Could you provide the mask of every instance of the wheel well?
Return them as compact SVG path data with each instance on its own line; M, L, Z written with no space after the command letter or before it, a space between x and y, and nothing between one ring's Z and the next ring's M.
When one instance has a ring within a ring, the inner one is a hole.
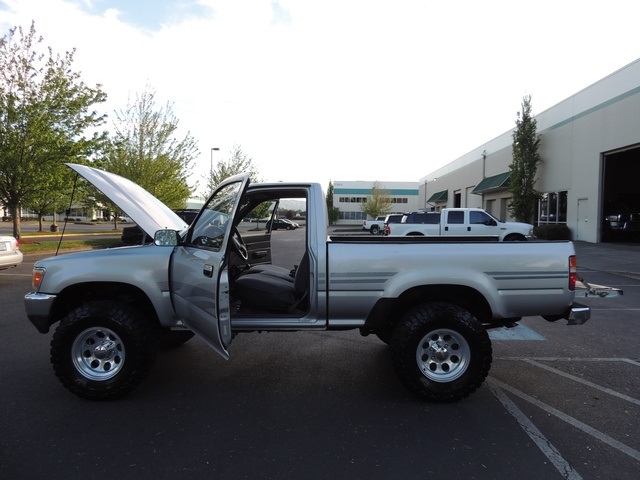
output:
M152 303L145 293L137 287L128 284L107 282L94 282L90 283L78 284L67 287L57 296L51 316L51 324L57 322L67 313L83 303L94 300L112 300L135 306L151 323L159 326L159 320Z
M388 328L396 323L404 314L422 303L433 301L447 302L461 307L473 314L481 323L489 323L492 319L492 311L486 299L476 290L469 287L457 285L429 285L409 289L397 298L393 299L382 299L377 302L366 321L365 328L372 331Z
M504 239L504 241L525 241L526 239L526 237L524 235L516 233L514 233L507 235Z

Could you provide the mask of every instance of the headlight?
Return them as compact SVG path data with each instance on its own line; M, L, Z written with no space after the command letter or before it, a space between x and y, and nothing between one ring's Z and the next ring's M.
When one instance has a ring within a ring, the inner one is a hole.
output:
M33 269L32 278L32 286L37 290L38 290L43 280L46 271L44 268L40 267L36 267Z

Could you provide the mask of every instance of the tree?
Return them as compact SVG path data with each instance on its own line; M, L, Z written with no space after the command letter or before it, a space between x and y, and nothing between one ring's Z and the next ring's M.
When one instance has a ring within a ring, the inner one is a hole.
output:
M55 214L59 212L63 212L69 206L69 202L72 194L74 179L73 181L74 172L70 169L62 165L53 167L47 177L42 179L41 188L37 191L32 192L23 202L23 206L31 210L37 214L39 225L39 231L43 231L43 217L49 214L53 214L53 223L51 229L53 232L57 228Z
M517 114L516 127L512 135L513 140L512 151L513 160L510 166L510 191L512 196L509 206L510 211L517 221L533 223L540 193L535 188L538 163L542 162L538 151L540 143L540 137L537 133L537 122L531 112L531 95L523 97L522 110Z
M230 153L231 155L228 160L221 160L217 162L216 167L205 176L207 192L206 196L210 196L218 185L227 178L240 173L250 173L251 182L260 182L259 173L252 160L248 155L244 153L239 145L235 145Z
M339 217L339 209L333 205L334 197L334 188L333 183L334 182L330 181L328 186L326 198L326 202L328 214L328 220L330 225L334 224L338 221Z
M179 122L173 113L171 104L167 103L164 108L157 108L155 102L155 92L148 90L137 96L134 102L130 102L125 110L116 112L113 137L107 155L98 164L107 170L127 178L140 185L172 209L183 208L193 189L188 185L188 178L191 168L191 164L198 152L194 138L188 132L180 141L176 136ZM117 209L112 207L113 213L117 213Z
M379 182L374 182L370 196L366 201L361 204L361 210L366 214L374 218L379 216L388 214L392 209L392 200L387 190L382 189Z
M43 52L42 37L37 37L34 22L26 34L21 27L12 27L7 35L0 39L0 203L7 206L13 218L13 236L20 238L20 212L23 204L37 205L45 193L49 192L52 200L57 193L49 190L53 188L60 189L58 181L64 162L80 161L98 152L106 137L106 133L99 133L95 130L104 123L105 117L90 108L105 101L106 97L100 86L89 87L82 82L79 74L72 69L75 50L66 53L62 56L54 54L50 47ZM89 129L95 132L90 136L84 136ZM45 208L53 208L54 202Z

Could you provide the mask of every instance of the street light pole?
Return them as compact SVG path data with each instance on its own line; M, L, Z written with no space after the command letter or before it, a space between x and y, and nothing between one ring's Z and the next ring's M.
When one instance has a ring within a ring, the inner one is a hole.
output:
M212 147L211 150L211 155L210 174L210 179L213 175L213 152L215 151L219 151L219 148L217 147Z

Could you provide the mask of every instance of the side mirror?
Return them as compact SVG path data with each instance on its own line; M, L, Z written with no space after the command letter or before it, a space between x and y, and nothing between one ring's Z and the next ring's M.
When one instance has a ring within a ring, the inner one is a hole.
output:
M179 244L180 238L178 232L174 230L170 230L158 230L154 235L154 244L158 246L175 246Z

